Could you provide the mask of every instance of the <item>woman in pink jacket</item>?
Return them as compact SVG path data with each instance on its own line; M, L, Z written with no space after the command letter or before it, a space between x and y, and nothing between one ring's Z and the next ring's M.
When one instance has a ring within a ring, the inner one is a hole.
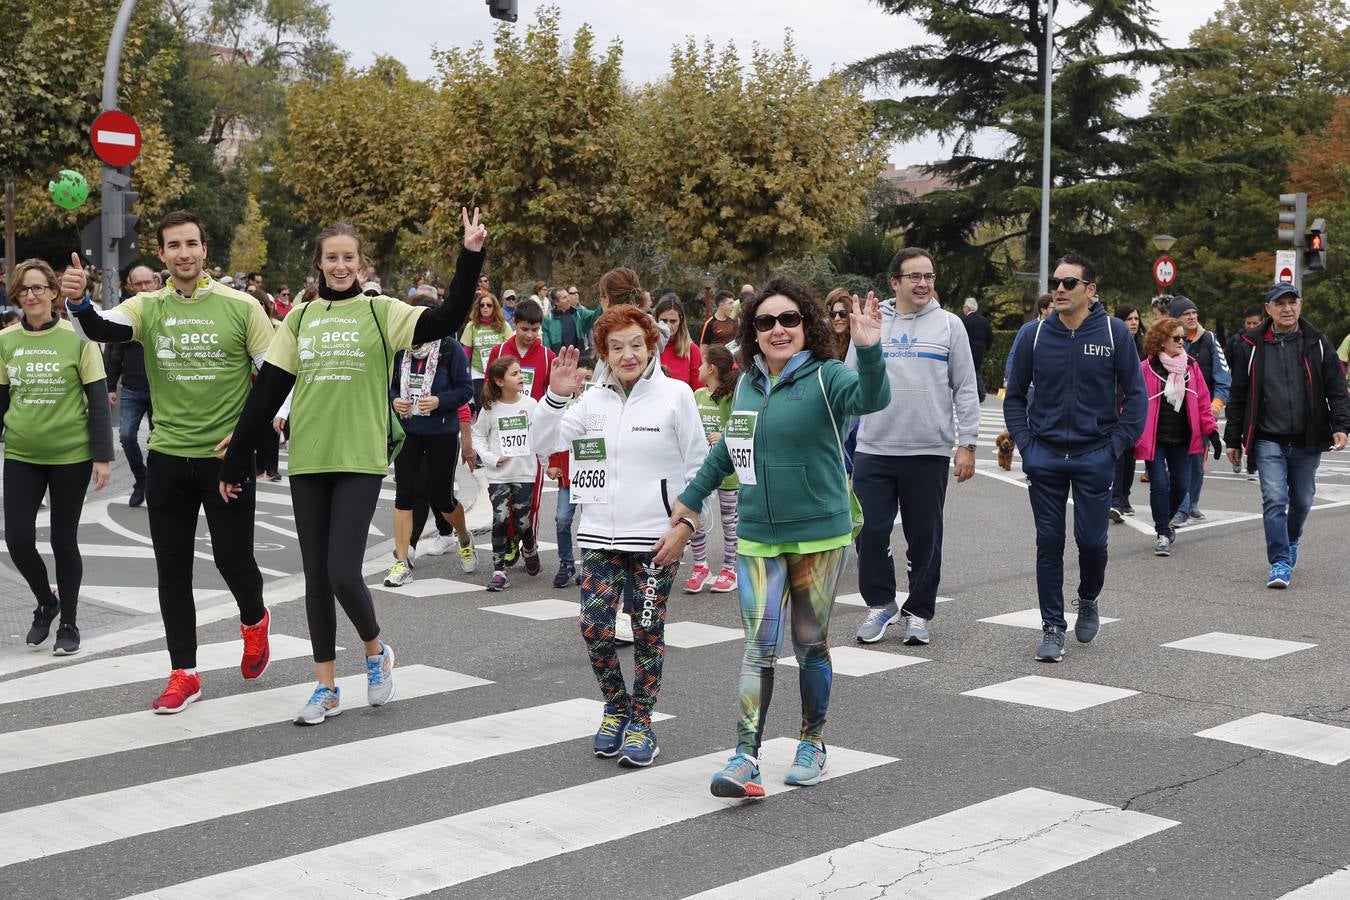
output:
M1176 533L1169 523L1188 494L1191 466L1190 456L1204 453L1204 443L1207 438L1217 460L1222 450L1209 392L1198 364L1185 353L1185 328L1178 318L1163 317L1150 328L1145 339L1142 372L1149 403L1144 431L1135 446L1136 458L1145 462L1150 488L1150 505L1156 533L1155 556L1170 556Z

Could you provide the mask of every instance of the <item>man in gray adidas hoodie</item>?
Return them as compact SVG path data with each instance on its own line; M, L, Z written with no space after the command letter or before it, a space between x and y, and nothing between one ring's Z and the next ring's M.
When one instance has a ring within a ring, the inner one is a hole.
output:
M959 317L942 309L935 295L935 270L931 255L921 248L904 248L892 259L888 277L895 298L882 304L882 346L893 399L887 410L861 417L854 460L854 488L863 510L864 524L858 539L860 589L869 611L857 633L859 642L879 642L889 625L903 615L906 619L904 644L929 644L929 621L933 618L941 574L943 519L949 464L953 456L958 483L972 478L980 419L976 372L965 327ZM909 565L908 595L903 604L897 604L895 567L891 555L891 534L898 509L901 515Z

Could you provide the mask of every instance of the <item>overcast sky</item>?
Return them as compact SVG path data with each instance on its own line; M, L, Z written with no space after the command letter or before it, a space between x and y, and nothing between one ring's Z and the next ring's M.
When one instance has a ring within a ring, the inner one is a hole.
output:
M722 44L734 40L743 53L756 41L774 49L781 45L784 28L792 28L799 51L819 74L899 46L923 42L923 35L911 19L883 14L871 0L556 0L562 11L562 33L569 36L581 22L589 24L603 46L616 37L622 40L624 73L633 84L657 80L667 71L671 46L688 35ZM482 0L329 0L333 39L348 52L353 66L367 66L378 53L402 60L415 78L434 75L430 52L433 47L467 46L478 40L490 45L495 23ZM1220 0L1187 0L1183 2L1155 1L1156 29L1171 46L1185 46L1192 30L1206 22L1221 5ZM936 136L894 148L890 160L902 166L946 158L941 139ZM519 0L520 20L515 27L523 29L543 0ZM1148 101L1144 92L1131 104L1130 112L1142 112ZM1065 4L1063 16L1077 18L1082 10L1076 4Z

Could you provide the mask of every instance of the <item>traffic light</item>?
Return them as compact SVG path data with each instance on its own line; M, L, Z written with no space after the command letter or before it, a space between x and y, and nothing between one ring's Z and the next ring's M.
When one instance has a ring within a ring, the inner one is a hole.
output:
M493 18L513 23L517 21L517 0L486 0L490 13Z
M1280 209L1279 216L1278 239L1298 246L1307 229L1307 193L1288 193L1279 195Z
M1316 270L1324 270L1326 266L1327 246L1326 224L1324 218L1315 218L1305 237L1304 260L1304 268L1309 271Z

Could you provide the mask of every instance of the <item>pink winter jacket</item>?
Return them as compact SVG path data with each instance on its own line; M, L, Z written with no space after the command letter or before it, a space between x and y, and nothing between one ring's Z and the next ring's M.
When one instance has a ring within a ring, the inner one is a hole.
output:
M1186 381L1185 409L1191 428L1190 444L1188 452L1192 454L1202 453L1207 436L1218 429L1211 403L1211 397L1198 364L1194 358L1188 358ZM1141 366L1148 403L1145 426L1142 434L1135 446L1136 460L1150 461L1155 457L1157 427L1165 380L1159 377L1151 364L1152 356L1141 361Z

